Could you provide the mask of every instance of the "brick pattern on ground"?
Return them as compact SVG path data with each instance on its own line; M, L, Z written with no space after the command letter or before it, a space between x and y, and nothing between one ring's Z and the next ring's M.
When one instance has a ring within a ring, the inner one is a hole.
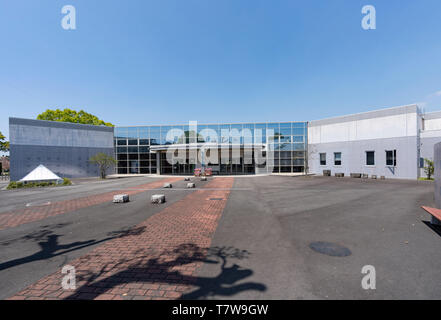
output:
M15 227L23 224L41 220L50 217L84 208L113 200L113 196L117 194L124 193L129 195L134 195L146 191L146 189L156 189L161 187L166 182L175 182L181 180L181 178L167 178L145 184L132 187L130 189L113 191L105 193L88 196L70 200L59 201L45 206L40 206L32 207L10 211L11 212L0 213L0 230Z
M66 264L74 266L76 271L76 290L64 290L61 285L64 274L60 270L42 279L10 298L14 300L56 299L86 299L124 300L141 299L145 300L158 299L176 299L196 288L197 272L207 258L207 253L233 184L234 178L216 178L209 182L205 187L192 193L132 228L130 234L108 241L87 254Z

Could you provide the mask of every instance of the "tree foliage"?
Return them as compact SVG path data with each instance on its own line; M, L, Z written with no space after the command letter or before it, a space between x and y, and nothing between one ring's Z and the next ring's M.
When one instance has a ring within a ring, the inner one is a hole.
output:
M99 169L100 173L100 177L105 180L107 169L108 169L114 165L116 165L117 161L111 156L107 154L103 153L97 153L97 154L93 156L88 160L92 163L97 165Z
M83 110L77 111L66 108L63 110L57 109L53 110L48 109L44 112L38 115L36 119L41 120L56 121L65 122L78 123L83 124L96 125L100 126L102 125L106 126L113 127L113 124L105 122L92 114L88 113Z
M0 151L6 152L9 151L9 141L6 141L6 137L0 132Z
M424 159L426 166L425 165L424 170L427 176L427 180L428 179L430 180L434 173L434 161L426 158L427 159Z

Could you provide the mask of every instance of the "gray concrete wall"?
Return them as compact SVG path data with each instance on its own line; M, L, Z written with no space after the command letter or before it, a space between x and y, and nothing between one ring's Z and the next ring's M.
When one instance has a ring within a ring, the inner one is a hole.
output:
M438 143L434 145L434 169L435 167L434 176L435 181L434 186L434 193L435 201L437 208L441 208L441 143Z
M389 178L410 179L418 179L418 163L417 136L413 137L405 137L381 139L376 139L340 142L314 144L310 144L308 147L310 173L322 175L324 170L331 170L332 176L337 172L343 172L347 177L351 173L363 173L371 175L384 176ZM397 165L395 168L386 166L386 150L393 150L397 150ZM366 151L375 151L375 166L366 166ZM334 166L334 152L342 152L342 166ZM319 153L326 153L327 162L325 166L320 165Z
M61 177L76 178L80 177L97 176L99 175L97 166L89 163L89 158L99 152L102 152L114 156L113 136L113 128L109 127L47 121L13 118L9 118L10 132L10 149L11 171L11 180L16 181L22 178L40 164L44 165ZM114 171L109 168L109 173Z

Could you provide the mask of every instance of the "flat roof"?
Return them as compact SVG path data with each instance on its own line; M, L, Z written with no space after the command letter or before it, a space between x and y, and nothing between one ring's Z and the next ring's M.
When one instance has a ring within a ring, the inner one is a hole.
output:
M335 117L319 120L313 120L308 123L309 127L338 123L345 122L383 117L402 114L411 113L421 113L418 107L415 103L410 105L400 106L371 111L341 116Z
M23 125L32 126L45 127L58 128L71 129L86 130L101 131L110 132L114 132L114 127L102 126L75 123L54 121L28 119L11 117L9 119L9 125Z

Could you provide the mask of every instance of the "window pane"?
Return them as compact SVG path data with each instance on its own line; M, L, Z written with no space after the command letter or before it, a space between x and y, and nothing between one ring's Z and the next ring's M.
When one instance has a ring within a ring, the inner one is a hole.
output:
M334 153L334 165L341 165L341 152L336 152L338 153Z
M117 140L117 145L127 145L127 140L123 139L125 140Z
M375 153L372 151L367 151L366 154L366 165L375 165Z
M326 153L320 153L320 165L326 165Z
M128 140L128 145L138 145L138 140L133 139L129 139L131 140Z

